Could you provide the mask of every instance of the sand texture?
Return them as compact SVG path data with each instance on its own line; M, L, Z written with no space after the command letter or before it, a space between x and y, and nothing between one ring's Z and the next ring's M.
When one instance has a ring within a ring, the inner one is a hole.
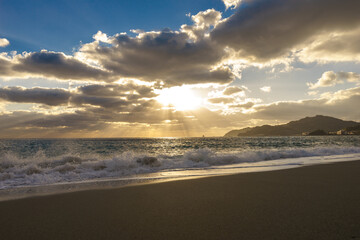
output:
M146 239L285 239L323 239L360 240L360 161L321 165L269 172L243 174L187 180L103 190L94 190L0 202L0 236L1 240L14 239Z

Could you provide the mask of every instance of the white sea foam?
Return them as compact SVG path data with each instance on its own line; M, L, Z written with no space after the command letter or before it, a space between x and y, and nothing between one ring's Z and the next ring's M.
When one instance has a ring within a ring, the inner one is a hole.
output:
M140 174L153 173L162 173L157 177L166 177L178 175L184 176L233 173L242 168L260 168L270 169L316 163L328 160L331 161L339 161L347 157L343 156L351 154L351 158L360 158L360 147L349 147L329 146L327 147L303 148L271 149L236 151L221 153L215 152L207 148L189 150L183 154L178 156L172 156L163 154L155 156L150 154L129 151L109 157L94 154L88 155L69 154L61 156L49 158L41 151L30 157L26 158L22 158L18 157L14 154L7 153L0 158L0 189L8 189L16 187L29 186L38 186L59 183L67 183L93 181L98 181L103 179L131 177L134 179ZM336 156L326 158L323 156Z

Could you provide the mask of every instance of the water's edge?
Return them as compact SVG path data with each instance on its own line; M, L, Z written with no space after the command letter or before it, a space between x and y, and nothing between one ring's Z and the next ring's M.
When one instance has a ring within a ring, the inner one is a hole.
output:
M160 183L170 181L186 180L195 178L219 176L247 173L284 170L288 169L321 164L327 164L351 161L356 161L360 160L360 153L355 153L351 154L336 155L322 156L317 156L294 158L289 158L257 162L251 163L247 162L202 168L176 169L169 171L164 171L146 174L141 174L127 177L94 179L74 182L64 182L44 185L32 186L21 186L10 188L0 190L0 201L12 200L25 198L67 193L80 191L104 189L111 189L139 185Z

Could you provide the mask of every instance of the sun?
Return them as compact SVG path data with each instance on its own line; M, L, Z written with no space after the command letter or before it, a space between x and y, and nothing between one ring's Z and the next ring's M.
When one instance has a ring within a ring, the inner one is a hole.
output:
M183 86L181 87L174 87L161 89L158 93L160 95L155 99L159 102L166 107L172 107L179 111L193 110L201 106L202 100L200 97L196 96L195 92L190 88Z

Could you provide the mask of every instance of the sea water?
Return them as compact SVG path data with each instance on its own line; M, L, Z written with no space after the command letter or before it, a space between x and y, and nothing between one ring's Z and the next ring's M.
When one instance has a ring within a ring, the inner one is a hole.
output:
M52 192L68 189L87 188L97 186L114 186L140 182L148 180L171 179L249 172L273 170L315 164L360 159L360 136L298 136L290 137L198 138L140 138L98 139L10 139L0 140L0 198L5 195L8 197L14 193L34 192L34 186L44 192L49 191L49 188L38 188L53 186Z

